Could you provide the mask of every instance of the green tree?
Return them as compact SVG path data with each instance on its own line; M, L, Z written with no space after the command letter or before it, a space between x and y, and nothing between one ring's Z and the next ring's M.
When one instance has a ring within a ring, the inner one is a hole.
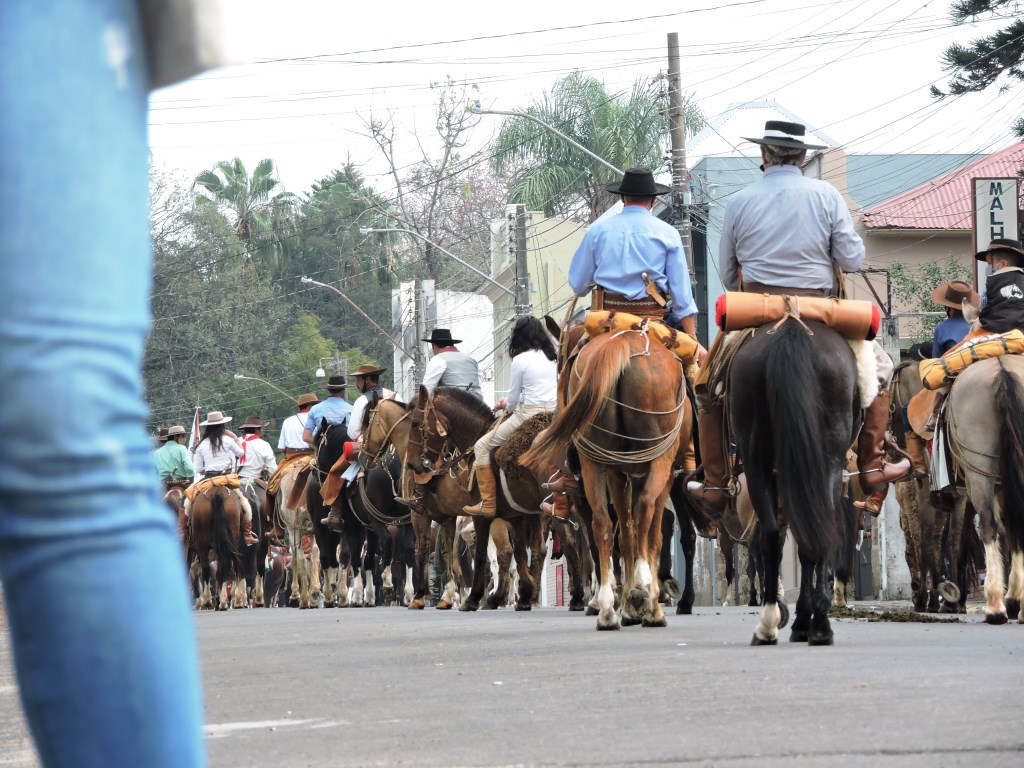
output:
M893 297L909 312L925 312L944 313L946 308L933 302L931 298L934 289L940 284L955 280L972 281L971 268L953 256L949 256L945 261L929 261L912 270L902 263L894 263L890 269ZM908 327L901 327L900 332L912 336L915 342L925 341L934 335L934 327L944 318L936 316L932 317L914 318Z
M540 120L553 126L605 161L619 168L642 167L656 169L663 165L668 126L667 101L660 96L658 84L648 80L637 81L628 94L610 94L601 80L575 71L560 80L526 111ZM608 207L610 200L604 190L605 185L618 180L616 173L545 128L523 118L512 117L504 120L494 144L492 166L498 171L510 171L513 175L509 196L512 203L522 203L529 209L591 223ZM686 128L692 132L702 126L704 121L698 110L692 106L686 109Z
M985 90L1005 75L1007 80L1024 81L1024 19L1020 18L1019 0L956 0L951 7L951 16L954 23L959 24L984 17L1010 19L1009 25L993 34L973 40L967 45L956 43L948 47L942 55L942 68L951 74L946 93L933 85L931 90L933 97L940 98ZM1024 117L1018 117L1012 126L1018 137L1024 137ZM1001 90L1008 90L1010 83L1001 86Z
M294 215L298 199L292 194L284 191L276 178L273 161L269 159L260 160L250 177L241 159L236 157L231 161L218 162L213 169L200 173L193 182L199 191L196 203L212 207L226 215L244 246L247 256L259 264L264 274L274 274L281 268L289 236L294 231Z

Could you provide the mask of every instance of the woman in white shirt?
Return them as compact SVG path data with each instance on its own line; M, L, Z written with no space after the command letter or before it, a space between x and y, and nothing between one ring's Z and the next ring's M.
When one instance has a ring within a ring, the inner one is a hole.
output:
M512 360L510 386L507 398L501 399L494 407L495 411L506 410L506 418L495 428L478 440L474 447L476 477L481 497L480 504L463 507L466 514L493 517L496 513L496 478L490 464L491 454L499 446L525 421L536 414L554 411L557 399L557 371L555 346L543 325L537 318L526 316L517 320L511 335L509 349Z
M197 482L209 477L231 473L234 469L236 460L242 458L244 452L236 436L224 426L233 418L218 411L212 411L200 426L205 427L201 441L196 447L194 453L194 462ZM258 543L257 537L253 534L252 512L250 504L242 492L235 487L234 491L242 506L242 519L241 523L243 543L249 545ZM185 514L188 515L190 505L186 505Z

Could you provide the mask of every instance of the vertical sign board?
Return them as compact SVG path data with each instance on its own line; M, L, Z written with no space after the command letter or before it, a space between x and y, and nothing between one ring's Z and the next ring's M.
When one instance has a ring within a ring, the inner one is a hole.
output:
M973 188L974 221L974 252L985 249L991 240L1001 238L1020 239L1018 178L974 178L972 182ZM985 287L980 284L979 261L974 261L975 285L981 293Z

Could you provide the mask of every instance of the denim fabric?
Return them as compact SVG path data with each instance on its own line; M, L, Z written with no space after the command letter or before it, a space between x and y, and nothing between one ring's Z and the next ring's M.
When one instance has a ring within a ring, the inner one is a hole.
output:
M197 652L183 557L168 510L160 501L142 399L140 364L149 321L151 262L148 221L147 74L137 9L131 0L4 0L0 5L0 235L5 300L0 305L0 569L10 621L19 686L33 735L45 766L194 766L205 765Z

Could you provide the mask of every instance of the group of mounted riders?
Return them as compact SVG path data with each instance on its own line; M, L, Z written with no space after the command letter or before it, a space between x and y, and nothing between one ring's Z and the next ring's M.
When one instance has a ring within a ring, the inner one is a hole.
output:
M656 183L650 170L635 168L606 189L623 200L622 212L591 224L573 258L567 280L578 298L591 293L591 312L603 313L605 331L614 329L617 316L644 328L668 326L690 337L686 383L695 403L696 424L683 435L674 471L687 473L686 494L713 521L719 521L743 490L721 368L735 352L735 343L724 327L708 351L696 341L696 311L680 234L652 212L669 187ZM768 120L762 137L747 139L761 146L762 179L728 199L720 247L720 273L726 290L780 300L782 322L792 317L807 330L799 307L809 307L804 319L819 320L812 308L825 306L826 324L839 328L843 312L857 302L845 302L844 273L860 269L866 251L840 193L830 184L802 175L807 151L826 148L806 142L804 125ZM359 474L358 450L366 410L374 399L393 399L395 393L381 386L380 377L387 369L366 365L353 373L360 395L351 406L344 397L347 385L344 376L331 376L324 401L310 392L297 399L297 413L283 423L278 449L284 453L280 468L260 431L268 424L253 416L240 426L241 438L225 428L231 417L215 411L201 424L206 430L191 456L184 447L185 429L171 426L155 456L160 473L167 485L187 485L237 471L246 543L252 543L252 504L258 503L253 484L268 479L271 498L276 490L273 478L294 461L310 461L322 424L345 425L351 443L326 480L331 500ZM561 355L544 325L534 317L520 317L510 336L511 377L508 395L492 407L498 417L473 448L473 474L480 502L462 508L467 516L494 518L500 489L490 457L530 417L564 409L570 387L559 383L560 368L586 345L586 336L575 348L562 343ZM859 324L857 364L858 387L862 417L855 442L859 483L867 498L858 505L877 515L890 483L928 474L925 438L929 438L943 398L930 393L928 424L916 430L905 406L906 451L887 441L893 362L875 340L869 311L867 336ZM979 305L979 295L961 280L937 286L932 298L947 309L948 318L937 326L932 357L938 357L975 337L1024 327L1024 253L1018 240L996 239L976 257L988 265L987 299L980 311L980 329L970 333L962 309ZM422 385L428 394L440 387L453 387L481 396L479 366L447 329L435 328L426 339L433 351ZM568 493L579 495L580 471L563 458L551 463L543 512L560 517L568 516ZM422 515L434 472L405 470L405 493L395 501ZM337 531L342 524L342 506L335 503L321 523ZM187 503L179 521L185 531Z

